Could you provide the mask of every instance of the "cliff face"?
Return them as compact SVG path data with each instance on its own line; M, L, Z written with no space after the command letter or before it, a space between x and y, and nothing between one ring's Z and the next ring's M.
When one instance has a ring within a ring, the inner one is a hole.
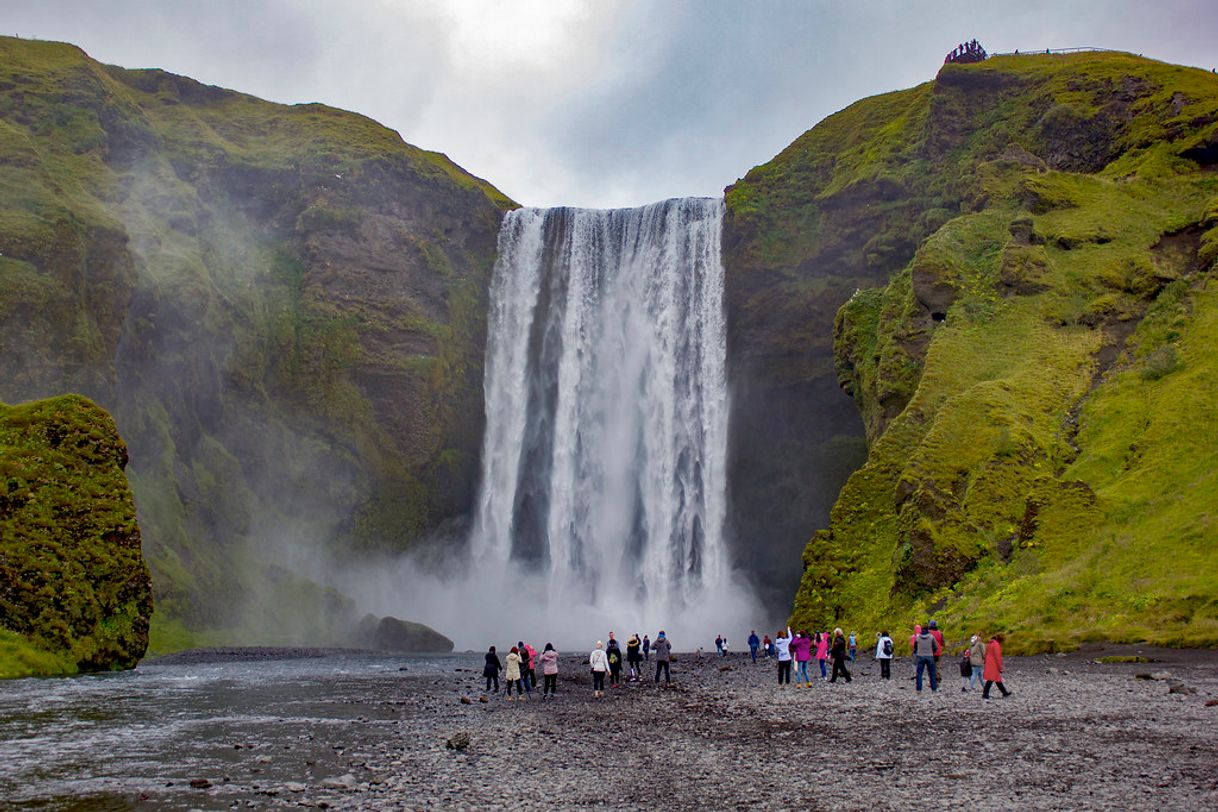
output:
M1212 407L1218 373L1211 350L1218 322L1214 264L1218 254L1218 79L1203 72L1118 54L994 58L982 64L945 66L934 83L861 102L824 122L728 193L738 231L762 235L747 243L775 261L754 266L792 291L785 301L799 302L800 280L793 257L806 257L805 291L838 283L838 297L850 297L836 316L834 364L840 385L857 401L869 443L867 462L848 479L824 529L809 541L791 623L811 627L903 628L933 612L957 638L975 631L1008 631L1016 650L1044 650L1098 638L1213 645L1218 639L1218 532L1211 519L1218 454ZM805 353L807 363L829 364L824 340ZM819 284L822 271L856 270ZM764 308L754 308L755 322L766 336Z
M486 296L500 216L511 202L440 155L419 150L367 118L317 105L280 106L154 70L130 71L100 65L72 46L0 38L0 341L0 398L13 402L71 390L84 393L111 411L132 451L131 477L160 608L192 628L254 627L260 639L276 639L298 625L323 622L337 601L298 578L293 567L373 550L397 550L470 508L481 436Z
M66 396L12 407L0 404L0 677L61 674L134 667L147 648L152 602L150 577L141 554L141 539L131 492L123 473L128 453L109 414L80 396Z

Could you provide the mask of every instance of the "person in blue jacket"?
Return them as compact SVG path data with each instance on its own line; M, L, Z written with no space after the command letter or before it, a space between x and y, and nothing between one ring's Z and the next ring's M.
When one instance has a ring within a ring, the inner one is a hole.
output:
M759 647L761 642L754 629L748 639L748 643L753 663L756 663Z

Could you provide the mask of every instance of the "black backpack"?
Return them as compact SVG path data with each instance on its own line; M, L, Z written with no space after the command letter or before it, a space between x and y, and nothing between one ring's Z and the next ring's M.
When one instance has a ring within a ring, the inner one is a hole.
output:
M883 653L887 656L891 656L893 652L893 644L891 638L884 638L882 646Z

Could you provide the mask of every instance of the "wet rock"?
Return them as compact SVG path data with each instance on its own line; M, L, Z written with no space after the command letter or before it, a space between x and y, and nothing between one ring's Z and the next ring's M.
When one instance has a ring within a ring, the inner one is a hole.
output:
M450 737L446 742L446 748L459 751L463 751L469 747L470 743L470 735L466 732L460 732Z
M1218 707L1218 699L1213 699L1205 701L1205 707Z
M466 705L472 704L472 699L468 696L462 695L459 700L461 704Z
M479 697L479 702L482 703L487 703L489 702L489 698L488 696L484 694Z
M205 789L213 786L211 781L205 778L199 778L197 779L192 779L189 783L192 788L201 789Z
M1194 695L1198 692L1196 689L1178 680L1174 680L1169 683L1169 694Z
M355 778L352 774L348 773L343 775L326 779L320 782L320 785L325 788L343 790L351 790L356 788L357 782Z

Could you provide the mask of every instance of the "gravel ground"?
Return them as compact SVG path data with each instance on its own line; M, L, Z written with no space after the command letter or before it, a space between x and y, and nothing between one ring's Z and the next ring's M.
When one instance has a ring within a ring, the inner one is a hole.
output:
M658 689L651 682L629 683L594 701L582 658L563 658L558 700L508 703L495 696L482 703L481 680L471 672L457 673L452 681L404 677L381 693L350 697L369 716L359 730L334 742L343 770L319 782L261 789L251 797L249 784L214 788L213 802L367 809L630 806L671 809L727 809L795 807L803 809L896 809L930 802L934 808L1218 808L1218 705L1218 652L1143 652L1158 660L1147 664L1096 664L1096 651L1065 656L1008 659L1007 684L1015 695L983 701L977 692L962 693L955 663L944 662L946 686L937 694L914 692L909 659L895 661L893 682L882 682L872 662L858 663L853 684L816 682L809 689L777 688L772 663L753 665L746 656L678 658L672 687ZM445 744L457 733L468 733L471 744L461 752ZM1197 693L1169 693L1174 680Z

